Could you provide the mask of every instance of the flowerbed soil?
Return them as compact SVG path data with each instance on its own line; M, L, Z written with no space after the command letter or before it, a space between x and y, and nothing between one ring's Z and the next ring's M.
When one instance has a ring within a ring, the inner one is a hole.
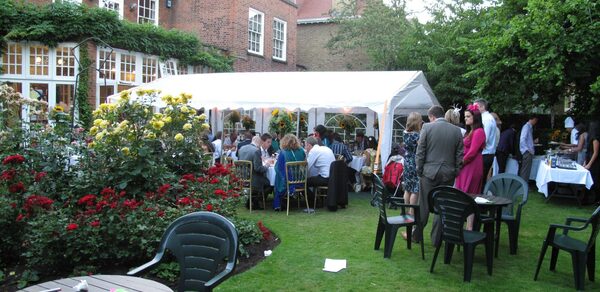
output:
M239 260L233 273L233 275L242 273L250 269L258 264L265 258L264 253L265 250L273 250L276 246L280 244L281 240L272 233L272 236L268 239L246 247L249 257L238 257ZM0 282L0 291L17 291L17 275L20 275L24 270L22 266L20 266L15 268L15 275L11 276L7 274L4 282ZM98 274L126 275L127 271L133 267L114 267L100 272ZM177 286L177 282L171 282L147 273L144 277L164 284L176 291ZM40 283L70 276L65 274L41 278L39 282ZM36 285L35 283L31 283L26 286Z

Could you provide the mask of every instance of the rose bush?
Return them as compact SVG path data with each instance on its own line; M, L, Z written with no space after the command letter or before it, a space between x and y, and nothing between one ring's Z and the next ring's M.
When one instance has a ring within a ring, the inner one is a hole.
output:
M191 212L203 210L219 213L231 219L238 229L243 255L245 245L259 242L263 234L256 223L238 218L236 212L246 198L240 195L240 185L228 166L218 164L209 168L201 163L202 150L197 143L202 132L208 129L205 115L199 115L188 104L191 96L185 95L161 97L166 106L161 113L155 113L150 104L159 95L152 91L137 92L143 99L131 102L129 93L123 93L117 104L103 104L94 113L94 125L87 132L80 128L71 129L68 115L56 106L49 115L51 125L27 124L25 128L19 123L14 130L3 125L2 131L11 133L11 147L0 147L0 266L12 269L17 264L24 265L28 273L65 274L81 271L92 272L115 266L132 267L151 258L167 226L177 218Z

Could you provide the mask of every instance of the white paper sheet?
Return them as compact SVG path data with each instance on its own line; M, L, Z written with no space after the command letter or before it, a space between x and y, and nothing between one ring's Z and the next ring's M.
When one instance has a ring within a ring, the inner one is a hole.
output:
M338 272L341 270L346 268L346 260L344 259L330 259L326 258L325 263L323 270L323 271L334 272Z
M492 202L482 197L476 197L475 200L476 203L481 204L489 203Z

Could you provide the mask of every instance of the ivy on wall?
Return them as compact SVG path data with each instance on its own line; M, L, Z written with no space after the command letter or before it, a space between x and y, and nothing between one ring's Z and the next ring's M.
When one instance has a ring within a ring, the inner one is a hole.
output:
M4 43L8 40L17 41L38 41L52 47L61 42L77 42L89 37L96 37L101 39L112 47L159 56L163 59L175 58L184 64L195 65L203 65L211 68L218 72L232 71L233 58L220 54L216 49L206 50L198 38L192 34L176 30L169 30L150 24L136 24L120 19L116 12L96 7L58 2L43 6L39 6L10 0L0 0L0 33L3 37L1 42Z
M90 74L88 69L92 63L92 61L89 56L88 48L87 47L87 43L85 43L80 46L79 55L80 60L78 69L79 75L77 90L76 94L77 104L76 102L77 108L73 107L77 110L79 115L78 119L83 128L87 129L91 128L92 112L90 105L88 101L89 83L89 76Z

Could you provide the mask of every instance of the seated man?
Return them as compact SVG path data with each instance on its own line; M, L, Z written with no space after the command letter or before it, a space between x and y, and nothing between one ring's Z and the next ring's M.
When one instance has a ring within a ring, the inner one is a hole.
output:
M270 183L266 175L267 175L268 168L272 163L269 159L266 165L263 165L261 155L261 151L259 147L262 142L260 137L255 136L250 144L244 146L239 149L239 160L245 160L253 162L252 185L252 190L262 194L268 194L271 190ZM258 197L255 202L253 199L253 205L257 207Z
M254 135L252 132L253 131L245 131L243 134L243 140L239 142L238 141L237 147L236 156L239 157L239 150L244 146L250 144Z
M335 157L331 149L325 146L319 146L319 140L314 137L307 137L305 144L305 148L308 154L307 159L308 175L307 184L309 187L326 186L328 185L329 179L330 166L333 161L335 161Z
M354 151L363 151L367 149L368 147L366 139L365 141L364 133L362 132L357 132L356 135L356 139Z

